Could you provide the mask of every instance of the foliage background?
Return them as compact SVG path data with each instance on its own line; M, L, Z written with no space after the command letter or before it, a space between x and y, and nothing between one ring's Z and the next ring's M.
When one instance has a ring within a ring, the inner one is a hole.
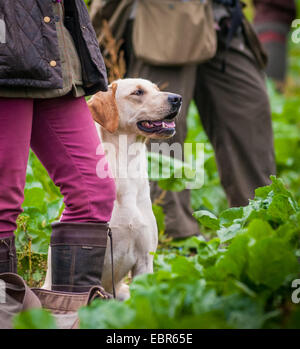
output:
M160 245L155 260L155 274L138 277L131 285L132 298L124 303L95 301L91 306L80 311L81 324L83 328L294 328L300 328L300 307L291 302L291 281L299 275L299 265L296 260L300 255L298 243L300 216L300 98L300 46L290 42L289 47L290 56L288 85L284 95L278 95L269 81L268 86L271 103L278 177L283 180L284 186L281 181L273 178L273 186L257 190L255 199L245 208L228 209L224 192L220 184L213 151L200 123L200 119L194 104L191 105L188 117L188 131L187 142L205 142L205 185L200 189L192 191L192 205L204 236L180 241L172 241L164 236L164 216L162 210L157 204L154 208L160 230ZM31 152L29 161L23 214L18 219L17 241L20 274L33 286L41 285L45 272L47 252L51 230L50 224L59 217L63 209L63 198L35 156ZM25 313L16 318L16 328L55 327L48 314ZM251 17L253 13L250 5L247 10L247 16ZM296 2L300 11L300 1ZM36 321L38 315L42 320Z

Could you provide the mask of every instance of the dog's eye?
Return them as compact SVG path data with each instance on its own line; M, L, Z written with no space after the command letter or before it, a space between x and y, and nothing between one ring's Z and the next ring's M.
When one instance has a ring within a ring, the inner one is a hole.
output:
M131 94L133 95L140 96L144 95L144 90L140 89L139 89L135 91Z

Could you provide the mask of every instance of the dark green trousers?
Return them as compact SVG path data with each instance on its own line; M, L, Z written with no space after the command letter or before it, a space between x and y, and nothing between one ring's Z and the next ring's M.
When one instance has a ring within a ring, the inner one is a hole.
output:
M248 48L244 38L241 34L233 39L229 52L225 53L223 38L219 37L219 44L218 51L215 57L205 64L177 67L162 67L150 65L143 62L135 57L132 49L128 49L129 55L128 77L138 77L148 79L159 85L167 83L166 90L183 96L183 105L181 113L177 120L176 135L170 141L184 143L187 132L186 118L190 102L194 99L198 109L203 126L214 149L222 185L226 193L230 206L239 206L246 205L249 199L254 197L254 190L258 187L270 184L269 176L275 173L275 167L272 130L269 101L265 83L265 75L260 69L252 53ZM166 233L174 237L185 237L199 233L197 222L192 216L192 211L190 205L190 192L186 190L180 193L168 192L164 199L163 207L166 215ZM159 196L159 189L156 184L152 182L152 198ZM131 35L129 26L126 41L127 48L131 46L130 41ZM226 54L226 71L222 72L222 61Z

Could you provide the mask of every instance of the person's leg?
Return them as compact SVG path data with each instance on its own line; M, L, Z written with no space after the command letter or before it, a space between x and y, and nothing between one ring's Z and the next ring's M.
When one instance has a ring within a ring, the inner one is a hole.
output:
M96 155L97 150L100 145L100 141L95 126L84 98L75 98L71 96L67 96L49 100L36 100L34 106L34 114L31 145L33 150L47 170L54 183L59 187L64 196L65 208L60 222L108 222L111 217L115 195L115 187L113 178L100 179L97 175L96 170L98 162L102 160L104 155Z
M16 272L16 263L14 241L14 232L17 227L16 221L22 210L21 206L24 199L24 190L26 178L26 170L29 152L33 110L33 101L22 99L8 99L0 98L0 199L0 272ZM12 253L14 258L9 258L9 249Z
M0 98L0 190L0 237L7 237L12 236L17 227L16 221L22 210L21 206L24 199L24 190L26 178L26 171L29 152L33 110L33 104L32 100L18 99L8 99Z
M34 104L34 114L31 145L33 150L45 167L56 185L60 188L61 192L64 196L65 208L61 220L53 225L53 230L51 238L51 268L52 290L78 292L88 291L92 286L101 284L102 271L107 243L108 227L106 223L111 217L115 196L115 184L112 178L99 178L96 171L98 161L104 161L104 155L97 155L97 149L99 152L100 141L92 118L84 98L76 98L69 96L48 100L36 100Z
M223 74L221 69L224 52L220 49L216 57L207 63L203 64L198 67L195 95L195 99L203 124L215 151L221 182L226 192L230 206L246 205L249 199L253 198L255 188L266 185L270 183L269 176L275 173L275 166L272 130L269 101L266 89L264 75L258 68L254 59L242 40L236 38L234 44L235 49L231 48L226 54L226 70Z

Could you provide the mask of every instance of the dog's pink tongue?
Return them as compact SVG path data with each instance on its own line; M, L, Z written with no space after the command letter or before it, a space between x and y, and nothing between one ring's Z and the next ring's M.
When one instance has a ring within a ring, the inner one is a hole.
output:
M175 122L173 121L171 122L165 122L165 125L166 123L168 127L173 128L176 126Z
M152 123L156 126L162 126L162 121L153 121Z

